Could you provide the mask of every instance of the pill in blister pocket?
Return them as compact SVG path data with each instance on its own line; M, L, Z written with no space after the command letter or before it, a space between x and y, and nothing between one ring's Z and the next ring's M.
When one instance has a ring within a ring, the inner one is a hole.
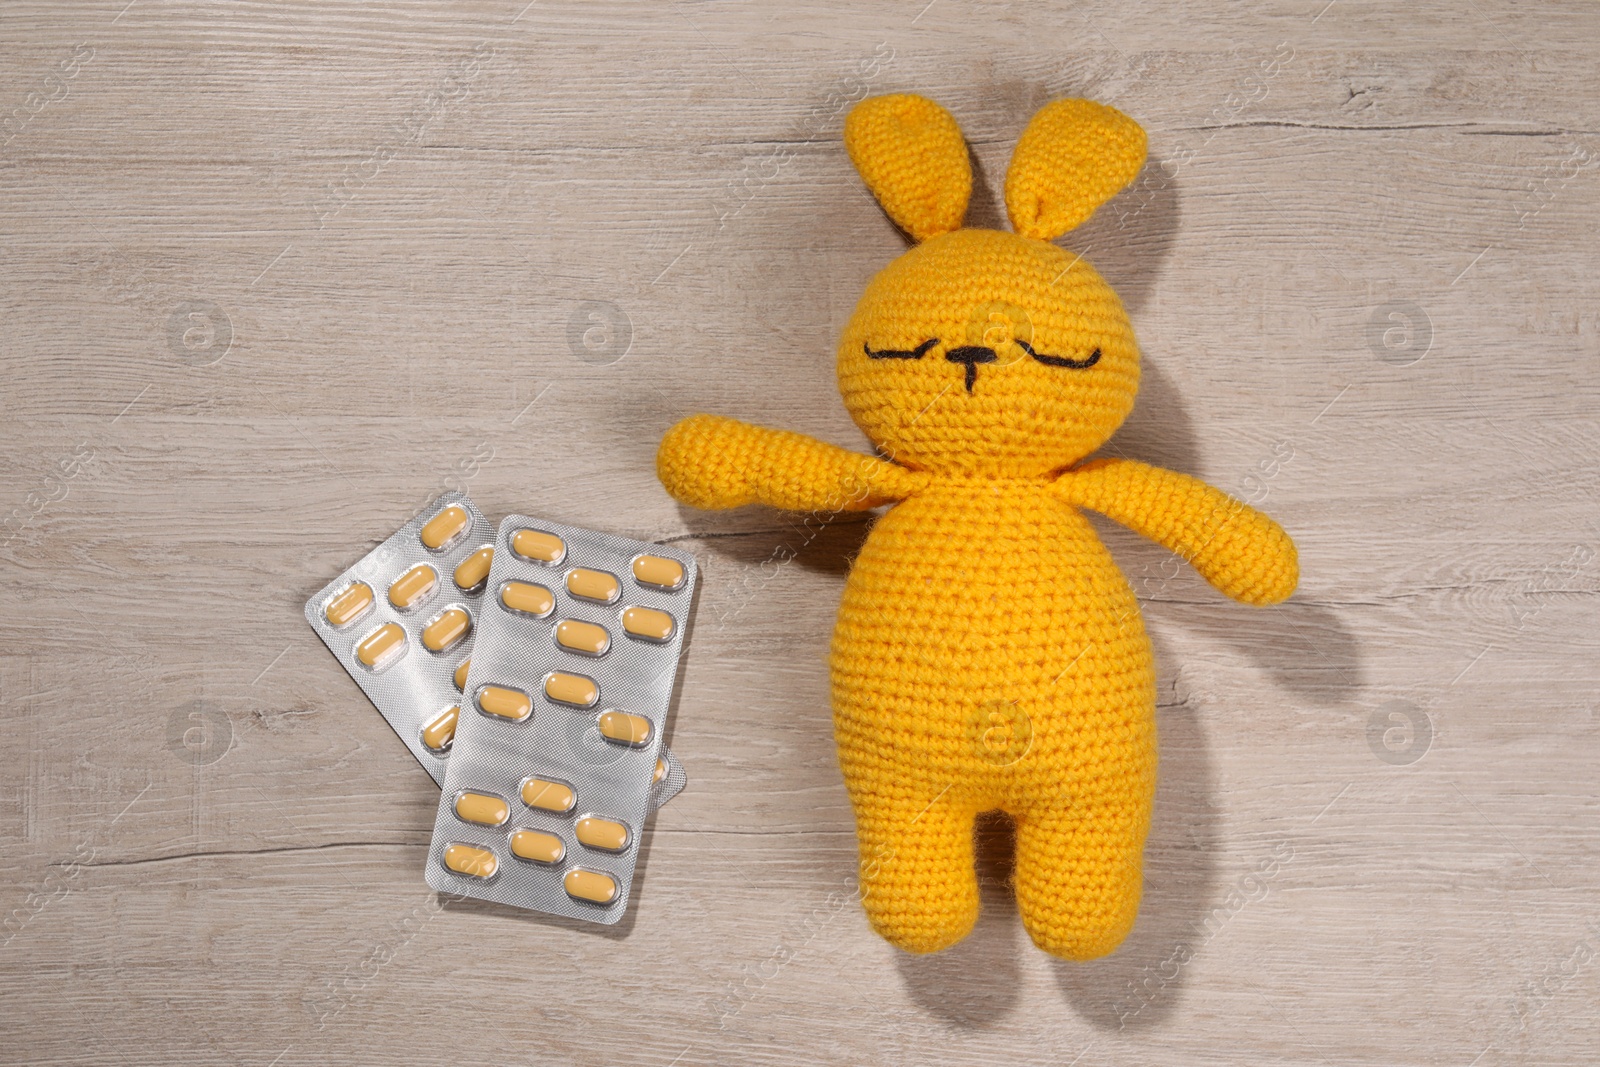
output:
M510 836L510 847L513 855L521 859L547 864L559 863L564 855L564 845L559 837L552 834L521 829Z
M472 553L456 567L453 576L454 583L464 591L473 590L484 582L492 566L493 547L484 547Z
M405 632L398 624L391 622L375 630L361 641L355 648L357 659L365 666L374 670L380 669L398 656L404 650Z
M328 601L324 610L325 617L331 626L342 627L362 616L371 606L374 600L373 590L366 583L356 582L340 592Z
M494 875L498 866L496 858L491 851L462 844L450 844L444 851L443 858L445 866L456 872L474 877L486 879Z
M459 691L464 691L465 682L469 671L470 663L470 658L463 661L455 670L453 676L453 681L455 688Z
M648 718L617 710L608 710L598 717L598 728L603 737L609 740L633 746L640 746L647 743L651 734L651 726Z
M527 694L519 690L500 686L488 685L480 688L477 698L478 708L489 714L514 721L522 721L532 713L532 703Z
M611 603L616 599L620 591L620 584L615 576L606 572L578 567L568 574L566 583L568 592L577 597L602 603Z
M547 616L554 608L554 597L546 587L537 584L515 581L508 581L503 584L500 590L500 599L503 606L510 610L536 617Z
M625 609L622 615L623 628L630 635L652 641L666 641L672 636L674 625L673 617L669 613L644 607L633 606Z
M668 772L668 768L664 759L658 758L655 768L652 780L653 785L658 784L665 779Z
M464 638L470 629L471 621L469 614L462 608L452 607L443 612L423 628L421 635L422 644L431 652L440 652L450 648Z
M579 819L575 828L575 834L580 844L593 849L616 852L625 851L629 842L629 833L627 827L619 822L594 816Z
M636 580L643 584L674 591L682 585L685 577L685 571L682 565L676 561L662 557L649 555L642 555L635 558L632 563L632 571Z
M418 604L430 594L437 584L437 573L429 564L421 563L411 568L398 578L390 587L388 595L390 602L396 609L405 610Z
M609 876L596 872L575 868L566 873L563 880L564 889L571 897L600 904L608 904L615 898L617 890L616 882Z
M508 804L499 797L465 790L457 796L455 803L456 814L465 821L485 826L496 827L502 825L508 820L510 811Z
M452 745L459 716L459 706L451 706L434 719L425 725L422 731L422 741L430 749L436 752L447 752Z
M561 621L554 630L557 643L568 650L594 656L602 655L609 649L609 635L605 629L598 625L569 619Z
M438 551L456 540L467 527L470 520L467 511L459 505L452 505L442 510L425 524L419 532L420 541L430 550Z
M577 707L589 707L597 702L599 694L598 686L593 680L584 676L562 672L553 672L545 678L544 691L549 700Z
M575 795L571 787L564 783L534 778L528 778L521 785L521 798L528 807L559 814L564 814L572 810L575 804Z
M551 533L529 529L520 529L515 532L512 538L512 548L520 556L538 562L554 564L559 562L565 555L565 544L561 538Z

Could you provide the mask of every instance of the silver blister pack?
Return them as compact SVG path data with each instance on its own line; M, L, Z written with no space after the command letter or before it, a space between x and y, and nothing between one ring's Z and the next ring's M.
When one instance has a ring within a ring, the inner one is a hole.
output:
M674 760L658 763L696 583L696 561L682 550L514 514L500 524L458 727L456 752L448 764L426 868L427 883L436 890L604 924L617 923L626 911L643 828L658 777L668 784L683 773Z
M494 528L465 494L447 493L311 598L304 607L307 621L438 785L443 783L448 755L453 748L454 724L461 697L454 678L471 653L485 580L463 589L457 578L472 580L460 568L482 550L492 553ZM429 652L421 642L426 625L451 605L462 609L468 616L467 632L439 653ZM402 647L373 670L357 659L356 650L363 639L393 621L406 632ZM403 611L388 600L390 585L420 563L432 568L436 578L430 591ZM664 751L652 788L651 809L659 808L684 788L687 776L671 751ZM451 508L461 509L463 528L431 549L422 541L422 529L435 519L449 526ZM335 625L328 615L341 606L353 613ZM365 608L359 605L363 585L371 597Z
M305 618L343 667L348 671L411 752L437 782L442 782L453 746L454 713L462 699L453 679L457 669L472 652L486 579L467 589L457 585L457 574L482 550L493 550L494 528L463 493L446 493L306 602ZM424 544L424 529L437 548ZM432 651L424 640L443 647Z

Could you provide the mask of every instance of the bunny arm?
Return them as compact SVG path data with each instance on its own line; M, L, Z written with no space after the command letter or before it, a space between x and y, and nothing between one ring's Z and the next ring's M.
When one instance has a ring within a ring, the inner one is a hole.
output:
M866 510L907 497L926 484L928 476L878 458L849 451L797 433L762 428L734 419L698 414L678 423L664 435L657 456L657 474L670 495L684 503L704 509L727 509L757 502L785 510L824 512Z
M1265 605L1281 602L1293 592L1299 579L1296 545L1273 519L1197 479L1128 459L1095 460L1063 475L1055 484L1059 495L1072 505L1096 511L1181 555L1210 583L1227 596L1248 604Z

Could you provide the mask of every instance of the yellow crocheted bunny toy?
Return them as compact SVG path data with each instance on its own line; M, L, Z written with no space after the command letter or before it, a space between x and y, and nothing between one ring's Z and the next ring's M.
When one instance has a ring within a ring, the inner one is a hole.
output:
M1271 604L1289 597L1299 580L1295 545L1273 520L1195 479L1130 460L1083 460L1109 438L1132 410L1140 357L1120 299L1087 262L1052 243L1137 176L1147 152L1143 129L1113 108L1080 99L1057 100L1036 113L1015 149L1004 186L1013 233L961 227L972 185L967 149L953 116L925 97L898 95L866 99L847 116L844 141L857 170L891 217L917 243L870 281L836 350L838 381L845 405L882 457L860 455L804 436L705 414L670 429L658 451L658 476L675 499L705 509L760 503L789 510L827 513L892 505L874 526L847 580L831 648L835 740L859 831L861 900L876 931L912 953L943 950L969 933L980 909L974 866L974 818L998 808L1016 821L1015 895L1023 923L1036 944L1049 953L1080 961L1112 952L1135 923L1155 780L1155 669L1134 593L1081 510L1097 511L1177 552L1222 593L1249 604Z

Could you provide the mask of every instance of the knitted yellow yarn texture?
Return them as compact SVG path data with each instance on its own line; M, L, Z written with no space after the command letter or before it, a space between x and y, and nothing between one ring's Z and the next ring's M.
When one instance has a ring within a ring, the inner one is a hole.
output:
M724 508L756 503L821 514L891 505L874 526L846 582L831 653L833 713L840 763L857 822L862 903L875 930L908 952L936 952L967 936L979 912L972 828L979 812L1003 810L1016 827L1015 894L1022 921L1036 945L1057 956L1087 960L1113 951L1135 923L1155 782L1155 668L1134 594L1082 512L1097 511L1172 549L1224 594L1251 604L1272 604L1290 596L1299 578L1295 545L1273 520L1193 478L1129 460L1084 460L1109 438L1130 412L1139 381L1138 346L1119 298L1086 261L1051 243L1136 176L1146 155L1143 131L1119 111L1086 100L1056 101L1036 114L1013 155L1004 193L1016 233L959 228L972 184L966 149L953 117L921 96L887 96L862 101L845 122L846 146L861 175L897 224L919 242L871 280L840 340L836 368L844 405L881 453L867 457L796 434L701 414L670 429L658 453L658 474L671 495L692 507Z

